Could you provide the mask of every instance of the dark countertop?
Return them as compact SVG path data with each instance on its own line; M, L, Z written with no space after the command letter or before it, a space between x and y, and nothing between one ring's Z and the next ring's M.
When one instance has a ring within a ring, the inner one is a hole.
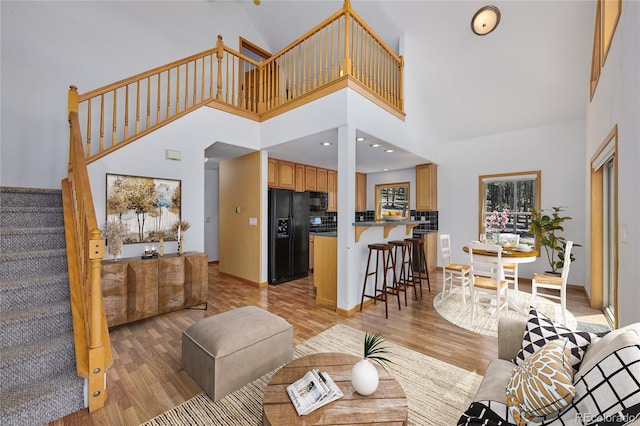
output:
M416 225L425 224L424 221L413 220L391 221L380 220L378 221L373 221L353 222L352 225L355 226L366 226L370 227L385 226L409 225Z

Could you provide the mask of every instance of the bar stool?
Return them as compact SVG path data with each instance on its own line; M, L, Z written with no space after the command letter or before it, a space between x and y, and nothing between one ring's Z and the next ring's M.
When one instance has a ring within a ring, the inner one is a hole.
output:
M399 292L404 291L405 306L407 306L407 287L411 285L414 289L415 300L417 300L417 291L413 282L414 281L409 281L411 264L410 252L411 250L411 242L404 240L393 240L388 243L393 245L394 275L395 291Z
M429 291L430 293L430 282L428 269L426 264L426 260L424 239L414 237L405 239L411 243L411 279L414 285L419 285L420 289L420 298L422 298L422 280L426 278ZM424 272L421 270L424 265Z
M364 280L360 307L360 311L362 311L365 296L366 297L374 299L374 304L379 300L385 302L385 317L388 318L388 295L392 293L398 295L398 308L401 309L400 300L398 292L388 292L389 288L393 289L393 281L392 286L388 287L387 276L389 270L394 271L394 264L392 251L393 245L385 243L367 245L369 250ZM366 294L367 283L369 276L375 276L374 287L374 291L373 295ZM375 252L375 271L370 271L371 257ZM378 288L378 271L382 268L382 286ZM379 264L382 259L382 265Z

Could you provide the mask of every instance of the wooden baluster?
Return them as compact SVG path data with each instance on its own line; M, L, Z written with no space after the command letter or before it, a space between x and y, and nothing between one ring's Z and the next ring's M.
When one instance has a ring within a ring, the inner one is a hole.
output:
M177 115L180 111L181 107L180 102L180 76L181 74L180 69L180 65L179 65L175 67L176 71L176 85L175 90L176 88L175 105L175 113L173 114Z
M140 80L136 81L136 113L135 128L135 132L136 136L139 133L140 129Z
M112 138L110 147L116 146L117 136L117 89L113 89L113 105L112 126Z
M197 67L198 59L194 60L193 69L193 91L192 102L192 106L195 106L197 103Z
M104 149L104 125L105 127L104 119L104 95L103 93L100 97L101 101L100 118L99 142L99 152L102 152Z
M87 157L91 155L91 149L92 115L92 111L91 107L92 103L92 99L86 100L87 104L87 127L86 146L86 150L85 157Z
M157 100L156 111L157 109L156 118L156 124L159 124L161 121L161 77L162 73L158 73L157 76Z
M170 111L171 105L171 69L167 69L167 97L166 118L168 119L171 115L171 109Z
M216 43L217 50L216 55L218 62L217 73L217 81L216 85L217 89L216 95L216 99L221 100L222 98L222 67L223 51L223 47L222 36L218 34L217 39L217 45Z
M145 129L149 129L150 128L151 118L151 106L150 102L151 94L151 78L149 75L147 78L147 87L146 118L146 122Z
M350 35L350 23L351 25L350 12L351 7L350 4L350 0L345 0L344 5L345 15L344 13L345 21L345 31L344 54L344 58L342 68L344 75L351 75L352 71L352 63L349 43Z

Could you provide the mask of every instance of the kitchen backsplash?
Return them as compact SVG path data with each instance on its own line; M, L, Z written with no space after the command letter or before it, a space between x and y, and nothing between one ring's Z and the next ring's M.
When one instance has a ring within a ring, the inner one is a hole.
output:
M414 230L431 231L438 231L438 211L421 211L411 210L411 220L416 220L424 222L415 227ZM375 211L369 210L370 211L358 212L355 213L355 222L362 222L375 221Z
M337 212L310 212L311 224L311 230L319 231L324 230L337 230ZM313 225L313 218L319 218L321 223L320 225Z

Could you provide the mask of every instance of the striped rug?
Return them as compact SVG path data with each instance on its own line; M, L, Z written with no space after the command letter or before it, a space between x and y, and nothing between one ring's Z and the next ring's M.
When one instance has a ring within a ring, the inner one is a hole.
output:
M389 368L390 372L402 385L407 396L409 409L408 418L408 425L431 425L454 424L472 400L483 376L451 365L388 341L391 352L390 358L395 362ZM143 426L204 425L262 425L262 394L273 372L271 372L215 403L203 393L170 410L146 422ZM336 325L295 347L294 358L318 352L341 352L360 355L362 351L364 333L344 325Z
M448 321L462 328L484 335L497 337L497 317L495 313L491 313L486 305L478 307L473 323L471 319L471 308L469 291L465 288L466 304L463 303L460 287L455 287L447 294L440 293L433 299L433 305L438 314ZM508 295L509 301L520 309L522 314L513 309L508 309L508 313L502 310L501 315L528 320L528 313L531 300L531 294L526 292L509 290ZM560 304L551 301L540 297L536 297L537 310L557 323L563 324L562 310ZM576 330L578 320L567 310L567 322L566 326L572 330Z

